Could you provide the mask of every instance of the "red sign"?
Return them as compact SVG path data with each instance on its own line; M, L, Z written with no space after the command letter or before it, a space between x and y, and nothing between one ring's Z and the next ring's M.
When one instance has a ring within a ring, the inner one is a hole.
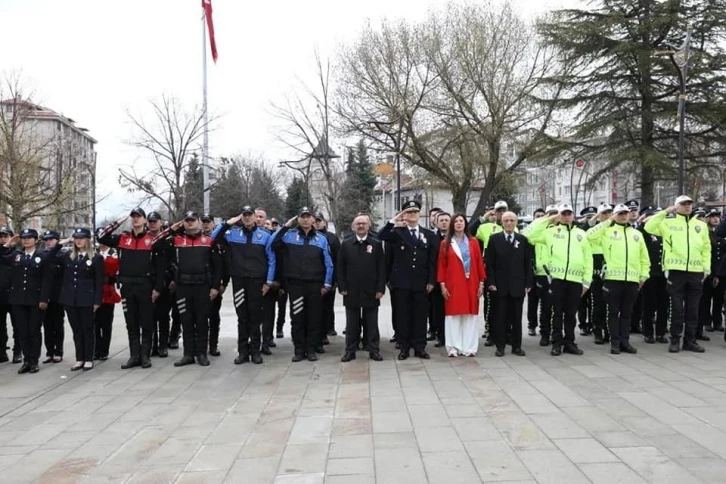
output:
M581 168L584 166L585 162L583 159L577 159L575 162L576 167Z

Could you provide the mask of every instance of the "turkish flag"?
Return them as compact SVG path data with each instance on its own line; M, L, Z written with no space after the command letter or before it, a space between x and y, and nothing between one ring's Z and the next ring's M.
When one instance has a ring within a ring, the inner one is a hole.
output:
M202 0L202 6L204 10L208 28L212 57L215 63L216 63L218 57L215 38L213 21L212 16L212 7L211 0Z

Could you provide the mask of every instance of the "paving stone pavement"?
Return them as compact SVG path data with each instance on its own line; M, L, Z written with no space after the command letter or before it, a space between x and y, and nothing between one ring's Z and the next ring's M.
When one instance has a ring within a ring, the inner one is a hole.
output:
M579 338L586 355L553 357L533 338L525 336L526 357L494 358L492 349L481 346L477 358L446 358L442 351L430 347L432 359L398 362L388 340L390 315L388 302L381 309L384 362L370 362L364 352L354 362L340 364L344 339L336 336L319 362L291 364L291 343L286 337L263 365L234 365L236 325L231 303L224 301L221 357L212 359L211 367L172 367L181 350L164 359L153 358L153 368L122 371L119 366L127 358L125 329L119 310L114 326L113 357L87 373L71 373L70 328L66 334L66 361L43 366L37 375L16 375L18 365L0 364L0 481L11 483L230 483L319 484L497 482L518 483L726 483L726 346L719 332L703 354L667 354L666 345L645 345L637 334L633 339L639 354L612 356L589 339ZM344 325L343 307L336 306L338 332Z

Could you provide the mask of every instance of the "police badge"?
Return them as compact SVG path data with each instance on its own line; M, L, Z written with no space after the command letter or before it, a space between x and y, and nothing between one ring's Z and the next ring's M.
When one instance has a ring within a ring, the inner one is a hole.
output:
M41 262L41 258L39 257L35 257L34 261L35 261L36 264L40 264Z
M639 237L636 233L633 238L635 242L639 242Z
M92 260L88 259L86 262L86 264L89 268L92 264Z
M696 233L700 233L701 231L701 227L700 225L696 225L695 228Z
M581 234L577 234L576 237L578 242L582 242L583 238Z

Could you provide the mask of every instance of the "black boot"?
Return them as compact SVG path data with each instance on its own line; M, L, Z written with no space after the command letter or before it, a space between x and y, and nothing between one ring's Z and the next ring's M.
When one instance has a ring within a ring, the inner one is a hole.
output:
M214 346L210 346L209 353L209 355L217 357L221 355L221 354L217 346L216 345Z
M21 363L22 361L22 354L20 350L14 350L13 352L12 363L14 364Z
M184 356L179 360L173 363L175 367L179 367L194 364L195 362L194 358L191 356Z
M127 362L121 365L122 370L123 369L128 369L139 366L140 362L138 358L132 357L127 360L127 361Z
M678 337L671 337L670 342L670 344L668 350L671 353L676 353L680 352L680 338Z
M706 350L695 341L686 341L684 340L682 349L685 351L689 351L693 352L702 353Z
M164 358L168 357L168 352L167 345L164 343L163 343L159 345L158 355L160 358Z
M594 343L597 345L603 345L605 342L603 337L602 330L601 328L595 328L594 331Z
M263 363L263 359L260 353L253 353L251 357L251 360L253 364L261 364Z
M197 359L197 363L201 366L209 366L210 362L206 354L203 353L198 355Z
M539 345L543 347L549 346L550 342L550 336L547 334L542 334L540 340Z

